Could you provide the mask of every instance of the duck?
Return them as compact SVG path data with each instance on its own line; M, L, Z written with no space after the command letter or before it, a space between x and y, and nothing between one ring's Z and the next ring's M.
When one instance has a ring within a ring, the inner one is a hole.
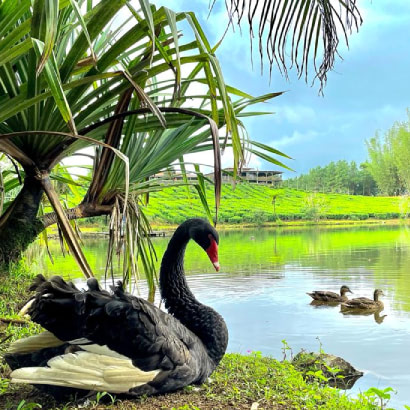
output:
M87 289L81 289L57 275L48 279L39 274L30 288L36 293L25 308L31 320L41 325L45 331L37 335L18 340L11 345L4 358L12 369L11 383L33 384L56 397L61 390L69 388L89 394L100 391L129 396L135 396L161 394L177 390L191 384L202 384L213 372L225 354L228 341L228 331L224 318L213 309L199 302L189 288L185 276L183 263L186 246L192 238L205 251L217 272L220 268L218 257L219 236L215 228L203 219L195 218L186 221L178 227L169 242L161 263L159 282L161 298L168 312L165 312L144 299L131 295L124 291L123 283L119 282L108 291L103 289L94 277L87 280Z
M343 285L340 289L340 294L330 291L313 291L310 293L306 293L314 299L314 301L329 302L343 302L348 300L346 293L351 292L349 293L353 293L349 288L348 286Z
M355 298L342 303L341 306L341 310L359 310L366 311L383 310L384 306L383 301L379 300L379 296L385 295L381 289L376 289L374 292L373 300L365 297Z

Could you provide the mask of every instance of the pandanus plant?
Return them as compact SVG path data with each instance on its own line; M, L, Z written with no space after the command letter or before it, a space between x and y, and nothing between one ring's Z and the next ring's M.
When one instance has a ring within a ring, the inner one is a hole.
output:
M69 220L100 215L111 215L111 253L125 239L125 276L135 272L136 260L140 256L146 270L153 272L153 250L145 235L150 228L140 206L142 197L164 186L161 179L151 177L175 163L185 170L184 155L211 149L214 153L215 213L216 218L221 188L220 145L233 148L235 173L243 161L245 150L279 165L285 166L271 155L285 155L263 144L247 139L240 116L253 114L243 111L251 105L269 100L282 93L273 93L255 98L226 84L214 54L219 44L212 48L193 13L176 13L164 7L156 8L144 0L139 0L137 10L127 0L1 0L0 5L0 151L4 153L22 180L21 190L12 202L2 205L3 211L0 218L0 259L5 262L18 258L23 250L49 225L57 222L72 254L87 277L93 275ZM85 196L77 206L68 210L63 209L51 180L52 171L65 158L89 146L96 147L92 179ZM308 55L311 42L316 41L315 58L321 22L331 21L334 25L335 9L322 6L328 1L305 2L304 8L293 1L291 10L282 5L286 23L297 17L293 38L305 39L302 56ZM38 211L44 192L54 212L40 217ZM346 15L357 16L354 2L338 2L346 7ZM187 23L191 31L187 38L177 28L181 22ZM196 166L198 191L203 193L203 177ZM276 30L283 34L291 30L291 25L281 23ZM237 6L234 11L240 19L241 13ZM220 137L217 131L223 128L225 133ZM324 39L329 26L323 27ZM122 22L114 20L120 15Z

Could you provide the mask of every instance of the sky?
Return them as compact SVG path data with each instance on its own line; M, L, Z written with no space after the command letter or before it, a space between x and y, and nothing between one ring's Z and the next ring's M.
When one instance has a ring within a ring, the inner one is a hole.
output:
M329 73L323 96L319 95L319 82L306 84L303 79L297 79L296 72L290 72L288 81L274 68L272 77L261 75L258 52L254 52L252 65L248 31L246 27L229 31L216 54L219 60L226 83L254 95L258 95L285 90L285 94L258 108L265 111L274 111L274 115L249 119L245 122L250 138L263 142L288 154L293 160L283 161L296 172L284 171L284 178L293 177L319 165L323 166L332 161L342 160L355 161L359 164L367 159L365 140L373 137L377 133L382 135L397 121L407 121L407 109L410 105L410 28L410 0L380 1L360 0L358 5L364 21L358 32L349 36L349 50L342 42L339 51L343 59L337 58L333 71ZM215 44L221 37L228 21L223 0L218 0L209 18L209 0L170 0L166 1L156 0L156 4L163 5L175 11L194 11L199 19L211 44ZM260 169L279 169L275 166L253 157L248 165ZM223 158L223 166L230 166L232 159L228 153Z

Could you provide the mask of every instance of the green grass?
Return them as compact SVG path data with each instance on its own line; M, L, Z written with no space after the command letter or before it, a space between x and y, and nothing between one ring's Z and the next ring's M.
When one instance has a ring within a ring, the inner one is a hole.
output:
M24 319L18 316L19 310L25 305L32 293L28 291L28 285L34 277L26 269L22 262L9 269L0 266L0 343L0 354L4 351L6 346L11 342L22 337L25 337L40 331L41 327L33 322L27 321L27 323L20 324L12 323L15 321L24 321Z
M230 184L223 184L221 203L219 215L219 223L240 224L249 223L258 224L279 221L329 219L338 220L348 219L353 220L363 220L371 218L382 219L392 219L407 216L409 204L407 200L399 197L374 197L333 194L312 193L291 189L276 189L268 186L243 183L237 185L234 190ZM177 224L192 216L206 216L199 199L194 189L184 187L169 187L160 192L151 193L149 205L146 209L147 215L156 223L166 223ZM213 198L213 186L207 186L207 195L209 199ZM276 197L274 213L273 200L274 195Z

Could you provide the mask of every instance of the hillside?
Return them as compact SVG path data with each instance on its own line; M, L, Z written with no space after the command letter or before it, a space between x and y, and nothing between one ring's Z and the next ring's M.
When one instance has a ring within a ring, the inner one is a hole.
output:
M221 206L219 216L219 223L251 223L272 222L278 220L296 220L343 219L362 220L371 218L384 219L391 219L408 216L409 200L398 197L376 197L313 193L292 189L275 189L267 186L251 184L238 184L234 190L230 184L224 184L222 190ZM161 192L151 194L149 205L146 209L146 213L153 222L180 223L188 217L206 216L196 191L193 187L170 187ZM213 198L213 187L209 185L207 189L207 199ZM213 210L213 200L210 206Z

